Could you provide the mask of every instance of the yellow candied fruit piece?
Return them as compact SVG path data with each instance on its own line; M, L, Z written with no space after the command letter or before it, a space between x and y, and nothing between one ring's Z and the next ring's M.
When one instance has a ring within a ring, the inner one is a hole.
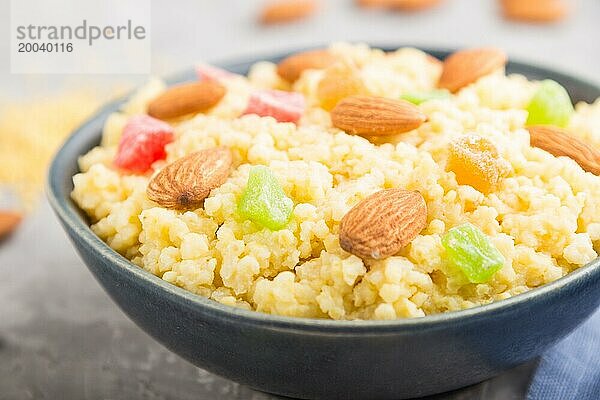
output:
M357 68L347 63L336 63L325 70L324 74L317 87L317 97L322 108L329 111L335 107L339 101L347 97L355 95L367 95L368 91L363 81Z
M449 156L447 166L447 170L455 173L457 181L460 185L469 185L481 192L486 194L494 190L501 180L508 175L510 168L507 161L500 156L494 144L487 139L479 136L471 135L466 135L449 144Z

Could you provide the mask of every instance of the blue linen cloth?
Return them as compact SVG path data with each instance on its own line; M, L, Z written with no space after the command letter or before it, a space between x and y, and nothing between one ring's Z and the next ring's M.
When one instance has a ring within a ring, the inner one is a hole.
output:
M600 310L597 310L590 319L559 343L543 354L528 391L527 400L600 400Z

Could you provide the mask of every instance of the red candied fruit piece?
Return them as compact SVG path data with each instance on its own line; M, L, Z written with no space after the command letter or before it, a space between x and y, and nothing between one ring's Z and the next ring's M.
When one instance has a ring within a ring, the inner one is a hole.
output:
M174 133L172 128L169 124L146 115L138 115L130 118L123 129L116 156L114 160L114 165L126 171L137 173L145 173L155 161L166 158L165 146L174 140Z
M202 81L203 80L207 80L218 81L222 79L226 79L236 75L228 71L208 64L198 64L195 69L198 80Z
M276 90L258 90L251 94L247 107L242 115L255 114L263 117L268 116L275 118L279 122L292 122L296 123L301 117L304 112L305 106L305 100L303 95L299 93Z

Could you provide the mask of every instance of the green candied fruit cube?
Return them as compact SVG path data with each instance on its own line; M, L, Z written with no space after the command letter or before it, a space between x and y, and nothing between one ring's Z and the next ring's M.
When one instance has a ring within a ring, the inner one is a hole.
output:
M527 108L528 114L527 125L552 125L560 127L566 127L574 110L570 97L564 87L552 80L544 80L534 95Z
M450 92L446 90L442 89L435 89L435 90L420 92L414 92L406 93L401 96L401 99L405 100L417 105L430 100L441 100L450 98L451 96Z
M239 214L257 224L273 230L278 230L285 227L290 218L293 206L292 200L286 196L277 179L267 167L263 166L256 166L251 169L246 187L238 203L238 210Z
M501 269L504 263L504 258L489 240L487 236L478 228L470 223L467 223L450 229L442 238L442 244L445 249L447 260L450 265L462 271L471 283L483 283L488 281L497 271Z

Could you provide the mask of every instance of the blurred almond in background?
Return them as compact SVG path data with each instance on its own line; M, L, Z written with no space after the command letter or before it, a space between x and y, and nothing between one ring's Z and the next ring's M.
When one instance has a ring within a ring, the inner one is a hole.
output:
M0 240L2 240L12 233L20 223L23 217L21 213L17 211L7 210L0 210Z
M566 0L500 0L504 16L508 19L513 20L526 22L545 23L556 22L564 19L569 14L569 6Z
M281 0L277 1L270 1L263 6L260 15L260 22L268 25L295 21L306 18L312 15L317 11L318 5L316 0Z
M418 11L428 9L438 5L443 1L441 0L388 0L388 6L392 9L408 11Z
M418 11L428 9L440 4L443 0L357 0L356 2L359 6L364 7L381 7L395 10L410 11Z

